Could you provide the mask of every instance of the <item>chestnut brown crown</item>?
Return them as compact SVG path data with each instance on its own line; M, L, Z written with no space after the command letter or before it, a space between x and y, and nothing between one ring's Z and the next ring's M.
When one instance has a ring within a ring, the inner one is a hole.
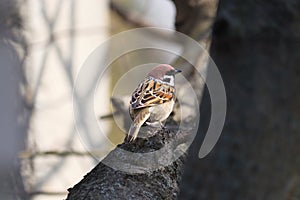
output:
M169 76L174 76L176 74L181 72L181 70L177 69L176 69L170 65L166 64L161 64L155 67L149 72L148 77L151 77L156 79L163 80L167 74L168 77Z

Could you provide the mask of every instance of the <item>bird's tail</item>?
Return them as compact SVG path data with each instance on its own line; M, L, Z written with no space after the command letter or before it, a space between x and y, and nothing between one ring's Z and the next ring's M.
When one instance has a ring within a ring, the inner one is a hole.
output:
M129 132L126 138L126 141L130 143L134 141L135 141L135 138L136 140L138 134L141 127L142 126L137 125L139 124L132 123L130 128L129 131Z
M150 112L149 114L148 109L144 109L137 113L137 114L133 122L130 127L129 131L125 139L125 141L129 142L129 143L133 142L137 138L139 131L141 127L147 120L150 116Z

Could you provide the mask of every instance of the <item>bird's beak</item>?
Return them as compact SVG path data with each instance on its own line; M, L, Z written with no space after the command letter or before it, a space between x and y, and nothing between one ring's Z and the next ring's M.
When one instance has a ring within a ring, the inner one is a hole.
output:
M174 72L174 74L177 74L183 71L180 70L178 69L175 69Z

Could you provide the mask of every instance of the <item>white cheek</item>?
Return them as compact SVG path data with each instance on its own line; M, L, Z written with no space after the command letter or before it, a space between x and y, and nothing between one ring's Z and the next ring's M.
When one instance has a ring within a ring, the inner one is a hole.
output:
M170 80L170 84L173 85L174 85L174 76L171 76Z

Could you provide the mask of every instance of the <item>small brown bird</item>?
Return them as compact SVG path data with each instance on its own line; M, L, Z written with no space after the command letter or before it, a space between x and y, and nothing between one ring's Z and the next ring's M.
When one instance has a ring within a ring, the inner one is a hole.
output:
M137 137L138 133L140 129L143 124L151 125L157 123L163 128L162 122L167 119L171 112L172 112L175 100L175 82L174 84L175 74L176 74L182 71L172 67L171 65L166 64L162 64L153 68L149 73L142 83L140 83L136 90L133 93L131 98L130 103L129 109L130 115L133 121L129 130L129 132L125 140L128 142L133 142Z

